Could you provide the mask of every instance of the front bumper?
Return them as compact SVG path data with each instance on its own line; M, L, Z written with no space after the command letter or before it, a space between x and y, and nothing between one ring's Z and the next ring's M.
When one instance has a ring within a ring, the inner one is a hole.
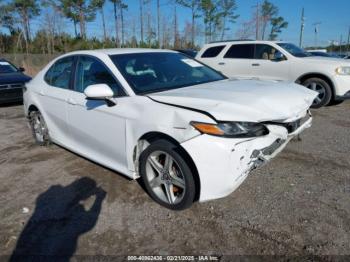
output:
M270 132L268 135L261 137L241 139L231 139L206 135L202 135L182 143L183 148L189 153L194 161L198 171L200 179L200 197L199 201L205 201L224 197L232 193L247 177L251 171L263 165L282 151L289 141L311 125L312 119L311 117L297 129L290 134L285 126L270 124L266 125Z
M335 96L336 100L349 99L350 97L350 76L346 75L344 76L336 75L333 77L333 81L335 89Z
M23 100L23 95L22 88L4 88L6 89L0 88L0 104L16 102L19 102Z

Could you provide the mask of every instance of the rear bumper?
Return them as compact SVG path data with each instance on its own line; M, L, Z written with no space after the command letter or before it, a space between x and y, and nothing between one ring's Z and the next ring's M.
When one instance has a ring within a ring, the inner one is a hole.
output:
M231 139L206 135L202 135L185 142L181 144L191 156L197 168L200 179L200 197L199 201L205 201L224 197L232 193L247 177L251 171L263 165L276 156L287 144L291 139L301 133L302 131L311 126L312 118L311 118L292 133L288 134L287 128L276 125L267 125L270 132L268 135L261 137L241 139Z
M12 88L10 89L0 89L0 104L2 104L14 102L18 102L23 101L23 93L22 88Z

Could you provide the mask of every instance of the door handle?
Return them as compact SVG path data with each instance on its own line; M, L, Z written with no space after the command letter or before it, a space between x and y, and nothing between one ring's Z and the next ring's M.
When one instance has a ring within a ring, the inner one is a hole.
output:
M67 102L72 105L76 105L77 104L75 100L71 98L69 98L68 97Z
M45 95L43 91L41 89L39 92L39 95L44 96Z
M259 63L256 63L252 64L252 66L260 66L260 64Z
M220 62L220 63L217 64L219 65L225 65L225 63L224 62Z

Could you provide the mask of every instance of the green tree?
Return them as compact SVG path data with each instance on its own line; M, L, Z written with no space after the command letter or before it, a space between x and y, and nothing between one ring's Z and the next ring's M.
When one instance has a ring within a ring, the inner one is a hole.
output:
M114 17L115 27L115 33L116 33L115 37L115 41L117 46L123 46L125 43L125 35L124 16L124 9L125 11L128 7L128 5L123 2L125 1L121 0L110 0L113 4ZM118 12L119 13L121 24L121 42L119 39L118 17Z
M220 23L220 16L218 0L201 0L201 9L203 16L203 18L205 29L206 42L209 42L213 40L213 34L214 34L216 30L215 30Z
M273 18L271 21L271 31L269 36L269 40L276 40L277 37L280 32L281 34L282 29L287 28L288 26L288 22L285 21L283 17L280 16L280 17Z
M10 33L15 31L15 22L13 17L10 12L11 12L11 6L7 4L1 3L4 2L0 0L0 28L5 28L9 30L10 32Z
M74 6L69 3L69 1L59 0L42 0L42 3L44 7L50 6L55 10L53 11L58 12L68 19L72 21L74 25L74 30L76 39L78 37L77 26L77 25L79 21L79 15L77 10L75 10Z
M127 10L128 9L128 5L122 2L124 1L121 0L119 6L120 11L121 25L121 32L122 46L126 45L125 44L125 31L124 14L124 10Z
M62 9L66 17L74 21L79 21L80 31L80 36L84 39L86 39L86 23L94 20L96 15L96 9L98 8L93 0L59 0L61 9Z
M264 1L261 7L261 13L262 29L261 34L262 32L262 40L264 40L267 27L272 21L273 18L278 14L278 10L277 6L266 0L264 0Z
M105 0L93 0L93 6L94 6L100 10L102 23L103 29L104 42L105 41L107 40L106 26L105 21L104 8Z
M30 42L31 37L31 33L30 22L32 18L38 16L40 13L40 8L39 4L37 0L12 0L9 4L8 8L7 12L8 11L13 15L15 15L22 27L25 38L27 42Z
M191 47L194 48L195 44L195 20L200 17L201 4L201 0L176 0L176 3L186 8L189 8L191 11L191 20L192 18L191 25Z
M228 28L227 27L227 22L234 24L239 16L240 15L236 15L235 12L237 8L237 5L235 0L221 0L219 3L221 10L222 10L220 14L222 26L221 40L223 40L225 35L225 32L230 29Z

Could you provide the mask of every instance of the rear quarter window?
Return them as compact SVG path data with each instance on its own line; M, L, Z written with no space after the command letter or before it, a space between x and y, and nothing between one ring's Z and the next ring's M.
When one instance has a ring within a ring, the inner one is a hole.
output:
M225 45L221 45L223 46L218 46L210 47L206 50L204 52L201 57L204 58L213 58L219 55L221 52L225 47Z

